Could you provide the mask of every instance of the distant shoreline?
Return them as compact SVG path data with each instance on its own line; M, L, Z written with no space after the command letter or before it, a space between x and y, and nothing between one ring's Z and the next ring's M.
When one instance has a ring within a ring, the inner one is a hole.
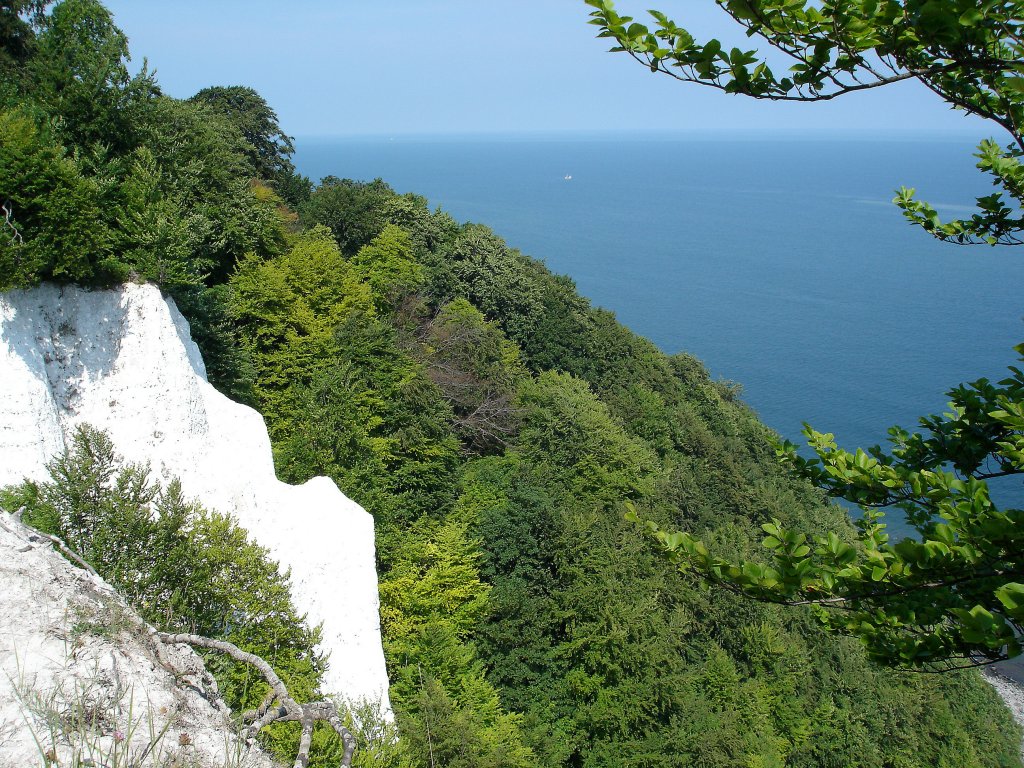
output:
M1024 728L1024 684L1007 676L1000 671L989 668L982 671L982 676L995 690L1004 701L1010 710L1015 721ZM1021 754L1024 758L1024 742L1021 744Z

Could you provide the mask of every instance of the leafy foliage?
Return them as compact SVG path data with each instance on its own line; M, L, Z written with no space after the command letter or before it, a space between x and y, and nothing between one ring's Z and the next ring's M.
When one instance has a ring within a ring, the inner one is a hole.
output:
M427 364L427 374L438 387L453 409L458 431L469 448L480 453L496 451L507 446L509 438L517 432L519 411L514 402L518 385L527 374L518 347L507 339L499 328L485 319L482 313L467 300L459 298L441 307L423 330L420 354Z
M19 67L31 54L34 48L36 35L33 25L43 14L46 4L45 0L11 0L0 7L0 71L6 77L19 77Z
M279 197L253 180L246 153L249 146L237 127L210 107L161 96L154 79L144 70L130 75L127 39L96 0L67 0L45 15L41 4L16 4L10 32L21 36L25 43L9 61L0 94L0 193L5 219L0 237L0 288L25 287L46 279L107 287L130 279L155 281L180 299L185 310L204 308L189 316L207 359L211 360L213 379L232 391L244 391L246 361L236 354L216 354L238 347L220 312L209 311L225 302L217 294L201 295L224 281L245 253L274 254L283 249L290 221Z
M85 147L102 144L115 151L123 151L133 146L149 102L155 95L155 83L144 67L139 74L131 75L128 69L129 55L127 38L113 23L111 13L95 0L65 0L54 7L50 14L42 18L41 30L36 39L36 52L26 65L32 77L33 96L55 120L58 133L72 144Z
M396 495L386 508L408 519L430 512L450 493L449 481L456 457L455 444L445 423L447 410L420 368L398 347L393 327L377 319L374 291L387 288L392 268L378 259L391 258L391 265L403 263L400 252L393 249L395 234L383 234L366 248L363 261L346 262L326 227L318 227L299 237L291 251L272 261L246 261L233 279L235 314L256 364L258 397L277 447L279 467L286 478L304 480L313 474L330 474L347 490ZM377 504L368 504L377 512L385 513ZM372 279L363 283L360 271Z
M295 170L289 158L294 151L293 139L282 132L276 113L254 89L243 86L219 87L203 88L189 100L195 103L205 104L228 119L239 131L247 143L246 155L256 176L266 179L272 179L283 173L290 173Z
M411 222L412 253L425 271L397 292L349 288L350 312L338 320L334 349L306 359L326 369L298 388L294 438L275 437L279 466L294 481L325 471L377 516L385 645L405 759L419 766L439 760L486 764L493 740L544 765L621 766L625 754L640 765L675 765L681 759L708 765L933 765L960 754L971 765L1015 764L1014 728L989 691L977 679L890 679L869 666L863 650L823 633L807 615L746 602L724 590L708 590L662 558L623 517L623 498L664 527L689 521L725 551L740 556L755 552L759 527L773 518L824 535L831 527L849 544L856 537L843 512L779 469L769 432L692 357L664 355L576 295L573 285L509 248L485 228L470 224L456 231L414 199L392 195L351 212L358 221ZM405 474L424 463L377 449L430 433L447 441L457 433L467 449L461 457L448 445L443 472ZM371 266L383 266L384 286L408 268L409 250L390 246L373 257L333 255L329 274L373 281ZM484 402L510 404L501 440L486 442L467 416ZM292 311L282 304L246 333L275 328ZM286 296L289 279L265 277L266 298ZM293 342L280 332L266 349L252 350L269 360ZM971 701L973 709L951 711L952 695ZM250 294L242 278L253 262L238 273L238 299ZM417 400L409 401L401 382L416 383ZM272 259L259 268L280 270L285 261Z
M307 178L297 173L291 159L294 149L293 138L285 134L280 127L276 113L254 89L243 86L218 87L203 88L191 98L190 102L208 107L209 111L225 118L244 140L250 175L270 183L277 194L291 205L298 205L307 200L311 191L311 184Z
M367 183L327 176L298 209L305 226L322 225L329 227L343 253L352 256L381 232L387 222L382 207L383 201L394 196L393 190L380 179Z
M98 203L99 186L83 174L79 164L65 155L63 148L46 139L26 115L16 111L0 112L0 186L12 213L9 226L0 235L0 286L7 288L29 285L42 278L88 281L95 276L98 261L102 272L114 266L110 258L111 232L104 225Z
M386 314L395 310L401 299L417 290L424 282L424 270L412 254L411 237L406 231L393 224L387 224L372 241L360 249L351 262L357 272L370 287L376 311L380 314Z
M1020 473L1022 373L1014 367L1012 376L997 386L983 380L950 391L952 412L922 419L925 435L891 429L892 454L878 448L850 453L837 448L832 436L806 430L816 458L802 457L792 443L781 447L782 458L830 494L850 499L868 507L860 523L860 547L832 533L810 539L774 520L761 526L767 535L762 543L772 554L770 563L734 562L713 556L705 544L687 533L668 533L648 522L667 553L684 567L694 566L720 584L767 601L791 604L813 604L842 609L841 613L822 613L826 627L860 637L873 658L882 662L918 665L961 659L969 665L1020 655L1022 576L1019 548L1021 511L997 509L985 480ZM890 544L879 506L900 508L921 537Z

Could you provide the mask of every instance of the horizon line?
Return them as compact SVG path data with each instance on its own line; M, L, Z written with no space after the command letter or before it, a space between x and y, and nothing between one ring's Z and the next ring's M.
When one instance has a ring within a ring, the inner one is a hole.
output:
M500 138L519 138L528 139L630 136L640 138L661 139L682 138L710 140L764 140L790 138L809 140L819 139L872 140L883 138L920 139L946 138L979 140L992 136L974 128L841 128L837 127L821 128L780 127L756 129L750 128L687 128L552 128L413 131L409 130L341 132L297 132L290 137L297 140L331 139L336 140L417 140L441 138L491 139Z

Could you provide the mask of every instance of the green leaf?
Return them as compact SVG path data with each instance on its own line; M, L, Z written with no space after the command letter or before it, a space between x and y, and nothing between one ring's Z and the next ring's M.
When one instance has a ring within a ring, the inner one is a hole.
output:
M1024 584L1014 582L1005 584L995 591L996 598L1003 604L1007 612L1013 619L1020 621L1024 621Z
M966 27L972 27L984 20L984 16L978 8L970 8L959 17L959 25Z

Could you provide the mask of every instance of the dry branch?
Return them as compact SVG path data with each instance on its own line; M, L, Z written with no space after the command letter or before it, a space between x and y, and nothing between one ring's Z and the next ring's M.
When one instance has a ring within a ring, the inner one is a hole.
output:
M307 768L309 760L309 751L315 722L321 720L328 722L341 738L344 746L340 766L350 766L355 747L355 739L343 723L334 703L328 700L300 704L291 697L284 683L269 664L259 656L242 650L230 642L212 639L193 634L156 632L159 638L168 644L183 644L219 651L234 659L251 665L258 669L270 686L270 692L258 708L243 714L243 720L249 724L244 735L250 741L261 729L274 722L296 721L301 723L302 731L299 748L293 768Z
M8 513L10 518L17 524L14 528L2 523L2 518L0 518L0 525L10 532L27 541L32 547L36 546L37 541L41 539L51 543L79 566L94 576L98 576L97 572L88 562L69 547L58 537L39 530L23 522L22 518L27 508L23 506L13 513Z

